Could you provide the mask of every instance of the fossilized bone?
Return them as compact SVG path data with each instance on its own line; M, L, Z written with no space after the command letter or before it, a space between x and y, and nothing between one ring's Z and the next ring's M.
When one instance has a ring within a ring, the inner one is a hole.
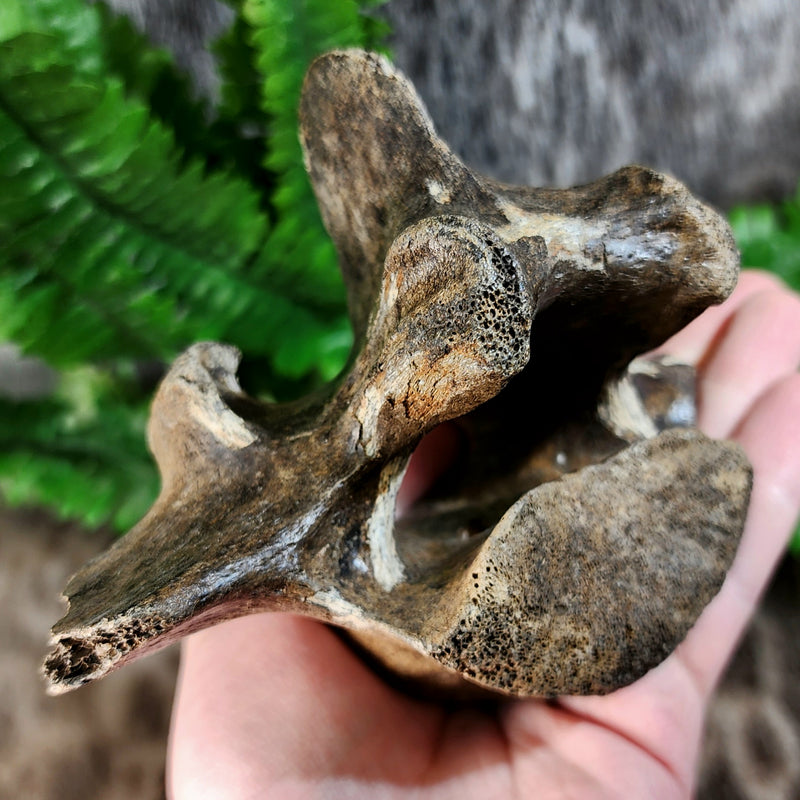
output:
M177 359L155 395L148 436L163 477L163 491L151 511L130 533L73 577L68 586L69 612L54 628L54 649L44 667L54 692L75 687L178 637L228 617L269 609L302 613L346 628L354 641L396 674L441 687L472 685L516 695L606 692L636 679L672 651L721 584L741 531L749 495L750 469L738 446L709 439L692 427L691 369L661 359L632 361L730 293L736 279L737 255L726 224L675 180L632 166L587 186L566 190L515 188L476 176L439 141L413 88L380 57L360 52L335 52L319 58L308 71L301 104L301 133L308 167L327 228L335 240L347 286L356 345L344 375L320 394L286 406L259 402L243 394L236 381L237 351L212 342L195 345ZM404 516L395 520L395 498L410 456L423 434L449 419L459 429L463 448L454 470Z

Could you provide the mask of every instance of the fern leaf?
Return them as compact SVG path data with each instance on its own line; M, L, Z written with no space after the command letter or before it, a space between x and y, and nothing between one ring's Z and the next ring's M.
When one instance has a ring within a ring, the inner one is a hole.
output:
M7 41L20 34L33 32L48 33L57 37L64 52L68 54L71 65L78 72L94 75L104 68L100 36L100 19L95 9L80 0L3 0L4 14L0 16L0 41Z
M25 403L0 402L0 490L5 501L12 505L47 505L63 518L80 518L88 527L110 524L118 530L127 529L141 517L155 498L158 490L158 474L144 446L145 405L133 409L104 396L102 412L76 418L76 408L62 399Z
M206 179L204 165L199 160L182 169L180 155L168 130L150 118L146 105L125 97L123 81L110 77L102 83L90 83L83 74L76 73L60 50L57 36L29 33L3 43L0 49L0 106L45 150L53 156L98 202L121 214L134 214L146 232L199 257L210 257L231 268L244 263L263 242L268 223L258 207L259 196L246 184L217 174Z
M256 66L256 53L248 37L249 28L242 16L238 13L231 28L214 43L213 50L217 58L221 80L220 101L215 110L215 119L210 128L210 135L227 145L226 152L238 172L248 178L254 186L260 190L264 198L268 198L274 187L274 174L265 166L266 144L269 134L269 119L260 104L262 77Z
M277 221L265 248L253 266L254 272L271 285L283 288L289 284L302 288L303 294L298 296L303 302L334 310L343 308L345 295L333 246L325 232L308 178L302 166L302 154L297 132L298 126L297 111L304 74L311 60L328 49L370 45L369 32L374 28L366 23L355 0L343 0L333 3L323 0L243 0L242 13L252 30L251 41L259 70L266 78L263 85L262 108L271 120L271 135L265 164L277 177L277 186L273 196L274 217Z
M192 341L206 337L231 341L244 349L246 380L289 394L313 372L330 379L344 363L351 339L332 245L323 230L301 161L295 110L306 62L323 49L366 43L373 34L350 1L328 5L315 0L286 6L277 41L258 30L246 50L239 50L248 26L243 15L221 48L224 71L250 81L242 91L227 83L217 123L206 125L202 107L187 101L178 109L166 96L187 93L166 55L147 47L128 23L83 0L4 0L0 9L0 310L0 335L62 367L90 361L117 369L135 359L168 360ZM77 394L61 390L55 400L29 404L0 402L0 490L9 502L41 502L91 525L110 523L123 530L139 518L155 496L158 476L144 447L145 402L141 392L124 390L117 375L101 386L89 380ZM267 70L270 80L266 103L256 77L270 48L280 64ZM267 212L282 218L270 237L264 197L275 198ZM256 138L267 132L272 140L268 149ZM267 255L258 253L269 235ZM77 395L93 399L88 408Z
M132 196L124 216L118 207L109 210L86 191L83 183L67 172L57 160L37 146L14 120L0 112L0 176L5 190L0 204L0 335L57 365L75 364L84 359L131 357L169 359L197 338L215 338L232 341L250 353L275 358L291 338L312 342L324 337L326 328L319 320L284 297L253 286L214 263L202 260L145 232L135 211L139 200Z
M95 7L99 15L99 41L101 45L105 72L121 79L124 85L126 96L136 98L144 103L153 117L161 122L170 130L185 159L199 158L213 170L226 169L233 161L228 152L233 143L211 132L209 126L211 112L206 102L196 98L188 77L179 71L170 53L149 43L126 16L113 13L100 2Z
M40 318L52 313L51 325L33 324L18 312L0 318L0 333L58 365L87 357L99 358L121 355L168 358L197 338L226 338L254 354L276 356L291 334L301 341L317 341L326 334L325 324L287 298L254 286L245 275L248 260L263 239L267 223L250 188L219 174L206 175L198 160L183 169L168 130L150 119L144 106L125 97L122 81L112 78L98 86L65 64L57 35L27 33L0 44L0 164L5 192L0 207L2 283L20 309Z

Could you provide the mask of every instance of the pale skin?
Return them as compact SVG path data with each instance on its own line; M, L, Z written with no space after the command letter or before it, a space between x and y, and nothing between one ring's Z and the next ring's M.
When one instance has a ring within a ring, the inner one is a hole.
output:
M745 448L754 467L754 486L745 532L737 556L721 590L682 643L666 661L632 685L604 697L564 697L556 701L520 700L501 705L496 711L453 710L407 697L380 680L331 630L314 621L285 614L260 614L237 619L194 635L185 642L170 741L167 791L174 800L212 798L370 798L452 798L459 800L506 798L689 798L692 794L705 710L715 686L787 542L800 509L800 298L769 274L745 271L733 296L723 305L710 310L664 345L663 350L698 365L700 427L714 437L735 439ZM441 467L435 455L417 454L404 501L414 500Z

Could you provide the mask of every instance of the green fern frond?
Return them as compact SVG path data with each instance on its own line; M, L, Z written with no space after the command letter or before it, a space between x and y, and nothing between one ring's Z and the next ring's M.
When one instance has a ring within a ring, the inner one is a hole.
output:
M329 49L366 46L376 29L362 14L360 5L354 0L331 1L319 0L243 0L242 12L251 29L251 43L256 52L258 69L264 76L262 107L272 122L266 165L277 177L277 186L273 196L274 217L277 221L264 250L254 266L254 271L273 285L302 287L303 294L298 297L306 303L334 309L343 309L345 295L334 248L324 229L307 175L302 165L302 153L297 132L299 98L306 69L311 60Z
M258 196L248 184L220 174L205 175L204 163L196 160L184 167L170 131L151 118L145 104L126 97L122 80L112 77L93 82L74 70L55 35L28 33L0 45L0 108L79 183L83 192L117 215L135 217L143 232L201 258L210 258L228 267L239 267L263 244L268 222L258 207Z
M66 370L55 399L26 403L0 402L0 491L8 502L42 503L91 525L112 522L119 530L130 526L150 505L159 481L144 444L145 390L121 374L137 359L163 364L192 342L209 338L232 342L244 350L243 381L280 398L336 374L346 359L351 338L334 250L324 230L303 167L297 136L296 105L308 60L329 47L373 44L381 25L361 16L352 0L265 3L260 25L252 26L245 11L261 14L252 0L235 0L238 20L217 49L223 81L221 101L210 124L203 104L194 101L168 55L149 46L127 21L83 0L4 0L0 7L0 318L0 336Z
M45 33L57 37L63 52L67 54L72 67L77 72L95 76L104 66L102 47L100 18L95 8L79 0L3 0L3 13L0 17L0 41L8 41L22 33Z
M121 531L135 523L154 500L158 490L158 475L145 446L144 433L147 409L144 398L122 397L107 375L87 368L81 368L63 376L56 396L45 401L31 402L0 401L0 490L7 502L14 504L38 504L48 506L64 518L78 518L91 527L109 523Z
M324 323L283 295L257 287L246 275L249 260L263 243L268 221L258 207L258 194L247 185L222 174L206 174L202 162L194 161L185 168L168 130L149 117L145 105L126 97L123 82L112 77L94 84L67 65L59 37L51 34L26 33L0 44L0 168L5 192L0 204L0 234L4 237L0 270L4 287L20 310L0 318L0 334L57 364L121 355L168 358L199 337L230 340L254 354L277 356L283 347L296 347L288 333L309 346L329 334ZM30 323L34 315L50 324Z
M246 176L265 198L265 207L269 207L268 198L274 187L274 176L265 164L268 137L270 131L269 118L261 106L261 91L262 77L256 66L256 53L249 40L249 28L241 15L237 15L230 29L217 40L213 47L221 77L220 100L214 111L215 117L210 129L211 136L227 145L227 152L239 174Z
M212 115L208 102L197 98L188 77L178 69L171 54L165 50L152 46L126 16L113 13L105 5L99 4L95 6L100 18L99 36L106 75L112 75L122 80L127 97L136 98L147 106L152 117L164 124L171 132L184 160L201 159L209 169L217 171L226 169L234 164L234 152L238 140L214 131L208 126Z
M135 524L152 504L158 494L159 478L149 455L137 460L127 451L121 460L119 452L114 460L109 453L90 448L76 449L55 440L38 451L27 443L24 448L5 450L0 454L0 493L10 506L45 506L64 519L78 519L91 529L108 524L121 533ZM80 434L90 444L96 443L103 432L88 429Z
M275 355L290 332L313 341L322 336L321 324L307 311L280 296L252 286L241 277L207 260L202 260L150 233L135 208L104 204L86 190L80 172L70 172L57 160L37 146L16 122L0 112L0 175L5 191L0 204L0 234L4 243L0 255L0 298L0 336L16 341L27 351L40 355L56 366L109 357L172 358L179 350L200 338L218 338L233 341L254 354Z

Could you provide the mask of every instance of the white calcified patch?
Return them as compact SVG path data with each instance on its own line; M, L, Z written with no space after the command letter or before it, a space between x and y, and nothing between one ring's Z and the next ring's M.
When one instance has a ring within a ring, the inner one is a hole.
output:
M233 450L241 449L254 443L258 438L242 419L230 409L221 396L221 391L237 394L242 393L235 374L240 358L239 351L233 347L207 342L202 342L194 345L177 359L164 381L158 395L170 391L176 391L183 396L181 406L192 419L224 446Z
M603 223L552 213L533 213L525 211L509 201L498 199L501 212L509 219L507 225L497 228L498 234L509 243L525 237L540 236L544 238L549 254L553 261L564 260L570 261L579 269L591 271L605 271L607 262L623 263L643 263L654 259L666 260L676 251L677 243L674 235L668 232L647 231L640 235L612 236Z
M192 406L191 411L191 416L222 444L229 449L242 449L254 443L257 438L254 433L247 428L242 419L232 411L217 397L217 402L206 406Z
M629 441L633 441L643 438L652 438L658 434L658 429L648 413L639 394L628 375L608 386L604 394L603 401L598 410L599 416L615 435Z
M379 481L379 494L375 503L374 510L369 520L367 534L373 571L376 580L385 591L390 591L404 578L404 568L396 550L394 535L394 522L396 498L409 461L407 457L390 460L382 470Z
M342 626L351 631L377 633L383 633L391 640L398 640L408 645L423 655L428 655L425 647L415 638L400 629L366 616L364 609L343 598L337 589L329 588L317 592L309 598L309 601L327 610L332 616L332 622Z
M646 376L660 381L666 377L665 370L677 367L690 367L684 360L669 356L658 356L658 358L642 357L633 360L622 377L606 387L598 412L601 419L615 434L629 441L635 441L641 438L650 438L658 433L658 429L639 391L633 383L634 376ZM678 396L670 405L665 415L665 421L669 426L688 427L696 425L696 409L693 396Z
M657 360L644 357L634 359L628 366L627 371L632 374L646 375L652 377L660 377L663 373L664 367L685 366L691 366L684 360L668 355L659 355Z
M434 201L441 204L446 204L451 202L451 195L448 189L444 185L437 181L429 178L426 182L426 186L429 194Z
M361 401L354 412L355 416L361 427L359 439L366 455L371 457L376 454L378 445L377 434L377 426L379 415L385 399L381 387L370 383L364 390Z
M191 593L187 592L181 599L188 603L195 602L198 592L205 595L211 594L230 584L232 576L255 573L269 569L276 561L276 548L280 555L282 562L288 565L293 565L295 558L295 546L317 522L327 507L326 502L329 498L325 495L320 502L291 524L280 530L278 536L270 538L260 549L211 571L195 581L195 588ZM275 547L279 540L280 548ZM333 489L325 494L330 495ZM181 595L175 595L177 600Z
M679 427L688 427L697 425L697 417L696 406L692 398L686 397L682 397L675 400L670 406L666 415L666 419L669 425Z
M501 238L508 242L516 241L522 238L537 236L543 237L547 246L549 255L555 260L565 260L574 261L579 268L589 270L604 270L603 259L593 258L590 251L592 243L596 243L598 247L602 247L602 241L607 232L601 224L594 224L582 219L575 219L561 214L541 213L537 214L525 211L509 201L498 199L500 209L509 221L506 225L496 229Z

